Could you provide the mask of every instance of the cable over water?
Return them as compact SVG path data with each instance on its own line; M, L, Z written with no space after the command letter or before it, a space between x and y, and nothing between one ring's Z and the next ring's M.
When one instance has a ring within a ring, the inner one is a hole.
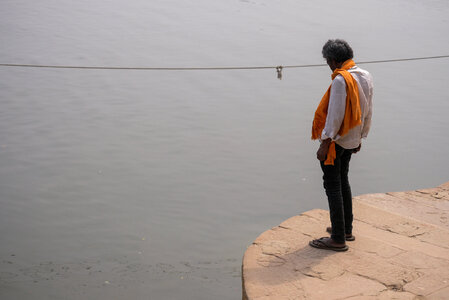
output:
M275 69L277 73L277 78L282 80L282 70L286 68L307 68L328 66L325 64L312 64L276 66L239 66L217 67L131 67L109 66L84 66L62 65L50 65L26 64L0 63L0 67L15 67L38 68L70 69L84 69L107 70L135 70L158 71L198 71L221 70L247 70L270 69ZM362 61L356 63L358 64L367 64L382 63L397 62L421 60L434 59L449 58L449 55L441 55L439 56L413 57L414 58L403 58L380 60Z

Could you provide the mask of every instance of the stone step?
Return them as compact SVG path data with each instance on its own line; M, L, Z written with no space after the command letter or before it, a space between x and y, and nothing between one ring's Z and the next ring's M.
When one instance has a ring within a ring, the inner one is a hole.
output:
M445 206L449 201L449 182L437 188L406 193L414 196L409 199L403 193L399 196L383 194L364 195L354 198L354 234L357 239L353 242L346 242L350 249L346 252L336 252L312 248L307 244L310 240L327 235L324 229L330 224L328 211L316 209L288 219L279 225L261 234L245 252L242 269L243 291L243 299L384 299L449 299L449 231L446 223L437 218L447 213ZM418 203L417 207L420 211L412 213L414 203ZM428 211L434 212L434 220L428 218ZM432 210L433 203L438 203L437 209ZM428 210L421 209L430 206Z

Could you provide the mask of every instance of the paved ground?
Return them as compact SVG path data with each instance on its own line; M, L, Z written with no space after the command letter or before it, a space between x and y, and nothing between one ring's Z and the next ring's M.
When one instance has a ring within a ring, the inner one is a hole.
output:
M346 252L338 252L316 249L307 245L310 240L327 235L325 229L329 224L329 212L322 210L313 210L291 218L259 236L245 253L242 266L243 298L253 300L280 299L449 299L449 182L436 188L408 192L362 195L354 199L354 229L355 241L347 243L350 249Z

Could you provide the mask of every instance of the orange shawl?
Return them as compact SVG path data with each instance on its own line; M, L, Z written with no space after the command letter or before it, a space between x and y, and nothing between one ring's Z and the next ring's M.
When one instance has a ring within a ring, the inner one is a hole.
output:
M345 135L351 129L361 124L361 112L357 82L347 70L355 66L354 61L350 59L344 62L341 68L335 69L332 75L332 81L338 74L342 75L346 83L346 94L347 92L345 115L341 126L338 133L341 136ZM312 129L312 139L319 139L325 126L327 116L331 86L330 86L321 100L315 113ZM333 140L330 145L326 160L324 164L327 165L334 165L334 160L336 157L335 143Z

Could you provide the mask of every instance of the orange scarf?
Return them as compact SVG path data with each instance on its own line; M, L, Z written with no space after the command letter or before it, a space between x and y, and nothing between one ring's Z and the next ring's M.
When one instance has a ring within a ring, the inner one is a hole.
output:
M332 75L332 81L338 74L342 75L346 83L346 94L347 92L345 115L341 126L338 133L341 136L347 134L349 130L361 124L361 112L357 82L347 70L355 66L354 61L350 59L344 62L341 68L335 69ZM312 129L312 139L319 139L325 126L328 110L331 86L330 86L321 100L315 113ZM326 160L324 164L327 165L334 165L334 160L336 157L335 143L333 140L330 145Z

